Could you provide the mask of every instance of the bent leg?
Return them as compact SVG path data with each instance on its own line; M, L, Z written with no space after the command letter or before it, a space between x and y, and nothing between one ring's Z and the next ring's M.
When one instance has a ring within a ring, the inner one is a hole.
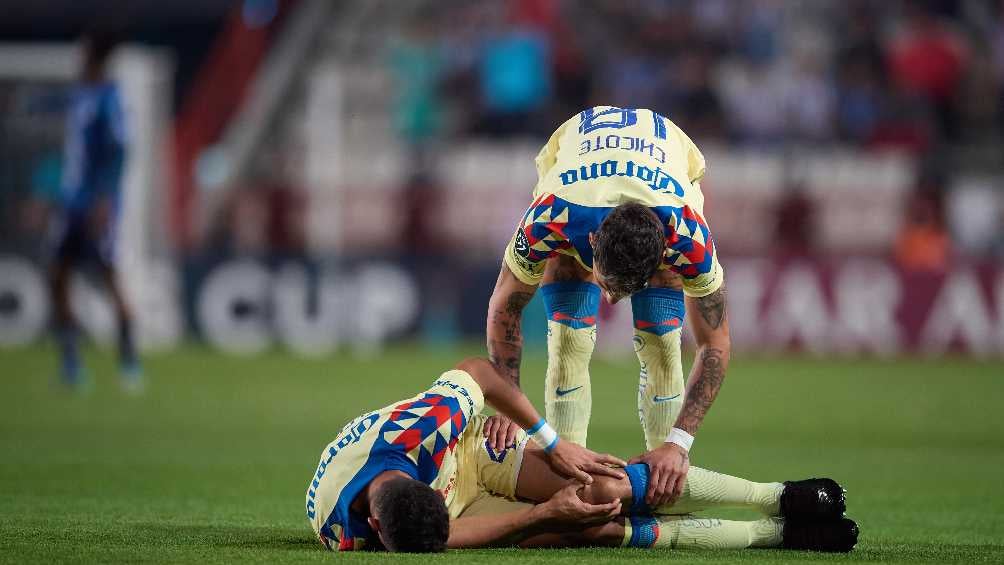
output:
M548 360L545 384L545 398L546 418L562 439L585 446L591 410L591 389L589 371L589 363L595 346L597 317L601 291L594 281L592 274L569 256L559 255L549 261L545 271L541 291L547 314L547 338Z
M622 479L604 476L595 476L592 484L583 488L580 495L587 502L598 504L609 502L617 498L621 500L625 509L632 509L636 492L642 504L633 509L636 513L649 514L681 515L714 508L751 508L767 516L779 515L779 499L784 486L780 483L759 483L695 467L690 468L682 495L674 504L654 509L644 508L644 493L647 488L648 473L646 465L630 465L627 470L627 477ZM550 469L545 455L540 449L526 447L516 485L516 496L521 499L539 503L547 500L569 481Z
M737 549L779 547L782 542L784 520L774 518L751 521L738 521L688 516L668 516L658 517L636 516L628 518L620 518L609 523L574 531L541 534L523 541L519 547L627 547L673 549Z
M753 547L777 547L781 545L784 521L778 518L769 518L753 521L736 521L711 518L699 518L691 516L661 516L657 517L637 516L630 518L624 536L624 545L634 547L685 549L743 549Z
M680 276L669 271L660 271L650 279L650 286L631 297L634 325L634 348L640 363L638 398L639 416L645 437L647 449L652 450L664 443L683 405L685 390L681 346L684 315L684 298Z
M780 514L780 497L784 487L782 483L759 483L697 467L690 467L683 492L675 503L655 509L654 513L680 515L689 514L703 510L717 508L750 508L766 516L776 516Z
M551 468L543 451L537 447L528 445L524 451L521 465L516 484L516 497L522 500L538 503L547 501L559 490L568 484L570 480L557 474ZM618 497L625 503L625 508L629 507L631 499L631 485L627 478L617 479L613 477L594 475L592 484L584 487L579 495L583 500L594 504L610 502Z
M618 547L624 545L626 519L621 518L601 525L574 531L547 533L531 537L519 544L520 548L558 548L581 547Z
M627 466L626 471L632 490L632 513L639 514L682 515L714 508L747 508L752 509L766 516L776 516L780 514L780 497L785 487L779 482L761 483L690 466L681 496L673 503L655 508L650 508L643 500L648 487L648 467L642 463Z

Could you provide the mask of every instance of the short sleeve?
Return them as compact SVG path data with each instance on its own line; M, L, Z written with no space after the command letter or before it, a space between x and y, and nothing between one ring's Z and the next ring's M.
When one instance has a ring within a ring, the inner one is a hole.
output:
M526 234L521 226L516 231L506 248L504 254L504 261L516 278L527 285L537 285L541 282L546 264L546 258L539 259L532 256L529 250Z
M686 295L693 297L704 297L716 291L724 284L724 271L718 259L716 246L708 225L701 215L689 207L684 207L671 235L667 241L668 247L664 263L666 267L682 276L683 280L683 289Z
M544 194L535 199L522 218L504 252L504 261L516 277L525 284L536 285L540 283L546 266L546 261L558 252L571 246L563 231L568 219L551 217L556 197L550 194Z
M683 144L687 159L688 172L688 176L691 183L697 183L701 181L705 175L706 171L706 163L705 158L700 150L692 140L686 134L681 131L680 134L683 139Z
M385 444L383 448L381 469L401 470L430 485L438 476L446 455L453 450L466 429L484 409L484 396L479 386L468 373L458 370L451 370L441 375L427 390L411 399L392 406L386 420L381 429L381 437Z
M455 369L444 373L435 381L426 393L452 399L456 402L468 422L484 410L485 402L481 388L470 374L463 370Z

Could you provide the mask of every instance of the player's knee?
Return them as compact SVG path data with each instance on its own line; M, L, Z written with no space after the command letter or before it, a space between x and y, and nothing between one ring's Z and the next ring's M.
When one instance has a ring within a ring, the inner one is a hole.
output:
M617 499L623 499L630 496L630 483L625 479L619 479L603 475L594 475L592 484L586 486L581 492L580 496L584 502L592 504L605 504Z
M632 306L635 328L636 332L645 332L660 336L682 329L685 312L683 291L672 288L648 288L632 296Z
M664 268L657 271L650 280L649 284L649 288L669 288L682 292L683 286L683 279L680 274L667 268Z

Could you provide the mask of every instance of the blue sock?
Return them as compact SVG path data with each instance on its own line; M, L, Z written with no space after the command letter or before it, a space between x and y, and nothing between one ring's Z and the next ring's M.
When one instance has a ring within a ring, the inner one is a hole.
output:
M636 463L625 467L625 471L631 485L632 493L632 504L630 510L630 514L635 515L645 515L651 512L645 500L648 485L649 471L647 464L643 463Z
M629 518L631 527L631 536L627 546L631 547L648 548L653 546L658 537L659 532L658 521L654 518L650 516L632 516Z
M647 288L632 295L631 300L635 326L637 330L649 332L661 336L669 332L682 328L685 314L684 294L680 289L658 288Z
M56 337L59 348L61 360L62 376L63 380L70 384L74 384L79 380L81 371L81 366L79 354L78 335L77 329L72 325L61 325L56 330Z
M546 284L540 287L547 314L548 319L568 326L574 329L578 329L596 325L596 319L599 309L601 294L600 289L596 284L580 281L570 281Z
M119 325L118 342L120 357L120 363L123 368L130 371L139 369L139 364L134 342L132 322L127 320L122 320Z

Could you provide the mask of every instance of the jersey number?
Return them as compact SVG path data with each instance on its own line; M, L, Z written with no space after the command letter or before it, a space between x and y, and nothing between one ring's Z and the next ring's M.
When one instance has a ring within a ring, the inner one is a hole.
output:
M579 134L586 134L596 130L605 128L620 129L635 125L637 121L638 110L633 108L624 108L611 107L597 112L593 107L580 113L580 123L578 127ZM664 117L657 113L651 112L653 116L654 132L655 137L661 139L667 139L667 130Z

